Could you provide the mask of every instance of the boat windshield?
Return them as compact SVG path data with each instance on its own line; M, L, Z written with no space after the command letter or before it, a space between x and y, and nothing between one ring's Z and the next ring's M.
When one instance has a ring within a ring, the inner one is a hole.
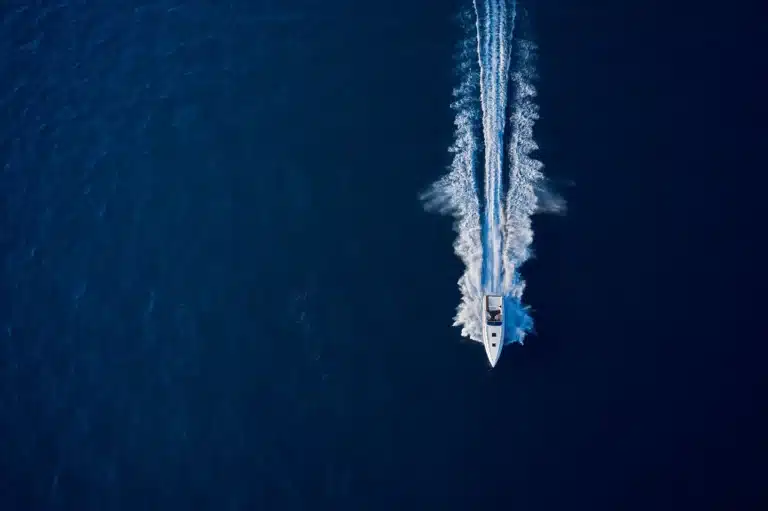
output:
M502 320L501 314L501 310L488 310L487 313L487 321L490 323L494 323L501 322Z

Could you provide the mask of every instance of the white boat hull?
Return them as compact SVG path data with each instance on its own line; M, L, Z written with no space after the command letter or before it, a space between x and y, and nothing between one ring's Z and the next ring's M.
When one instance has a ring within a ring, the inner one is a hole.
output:
M504 342L504 320L503 297L494 295L486 295L483 300L483 342L488 359L492 367L495 367L500 357Z

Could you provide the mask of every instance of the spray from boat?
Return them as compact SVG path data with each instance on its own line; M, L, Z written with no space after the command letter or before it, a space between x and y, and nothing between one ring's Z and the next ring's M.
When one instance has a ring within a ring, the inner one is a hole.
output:
M426 210L453 215L457 237L453 248L466 267L458 282L462 297L454 321L465 337L484 344L491 365L495 366L504 344L522 342L534 325L528 309L521 300L526 285L520 273L520 266L531 257L532 231L531 216L537 212L561 210L564 204L556 195L547 192L541 163L531 155L539 148L533 138L533 129L537 116L534 61L536 45L515 35L517 0L475 0L471 9L461 16L466 36L459 46L457 57L460 85L454 90L455 140L450 149L453 159L449 173L435 183L422 196ZM508 105L508 90L512 99Z

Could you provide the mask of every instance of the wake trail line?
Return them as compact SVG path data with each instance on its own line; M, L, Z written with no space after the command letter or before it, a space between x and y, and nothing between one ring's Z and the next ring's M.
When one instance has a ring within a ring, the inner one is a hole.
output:
M520 273L520 266L530 258L533 238L531 215L542 212L556 212L564 210L564 201L547 189L542 171L543 164L531 155L539 148L533 138L534 123L538 118L536 99L534 60L536 45L514 34L517 11L517 0L474 0L471 8L460 17L466 35L459 45L456 60L461 82L454 90L455 130L450 171L421 195L426 210L454 216L457 235L453 250L466 266L458 282L462 298L454 319L454 326L461 326L461 335L482 343L483 337L483 296L502 295L504 302L505 344L521 342L534 326L529 309L521 302L525 284ZM482 172L482 195L479 189L478 172ZM504 171L508 177L508 190L504 189ZM509 106L507 90L513 91Z

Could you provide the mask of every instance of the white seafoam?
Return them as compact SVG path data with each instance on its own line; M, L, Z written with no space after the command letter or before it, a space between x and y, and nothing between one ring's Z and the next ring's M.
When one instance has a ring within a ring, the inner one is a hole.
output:
M457 235L453 248L466 267L458 282L462 297L454 321L454 326L460 326L462 335L478 342L483 340L483 319L482 300L486 294L504 295L505 343L522 342L533 323L521 301L525 283L519 273L520 267L531 255L530 247L533 239L531 216L537 212L560 209L563 203L558 200L541 201L541 193L544 189L542 163L530 156L538 147L533 138L533 126L539 115L535 99L533 59L536 48L532 42L514 38L517 3L513 0L508 7L505 0L474 1L474 21L458 53L458 68L463 80L454 91L455 140L450 149L454 156L449 173L438 181L422 196L427 210L454 215ZM510 119L506 118L508 81L513 80L514 95ZM481 153L484 191L482 207L476 175ZM502 175L505 165L509 176L505 200ZM507 128L510 133L505 161L503 134ZM516 49L515 71L510 74L513 58L510 48Z

